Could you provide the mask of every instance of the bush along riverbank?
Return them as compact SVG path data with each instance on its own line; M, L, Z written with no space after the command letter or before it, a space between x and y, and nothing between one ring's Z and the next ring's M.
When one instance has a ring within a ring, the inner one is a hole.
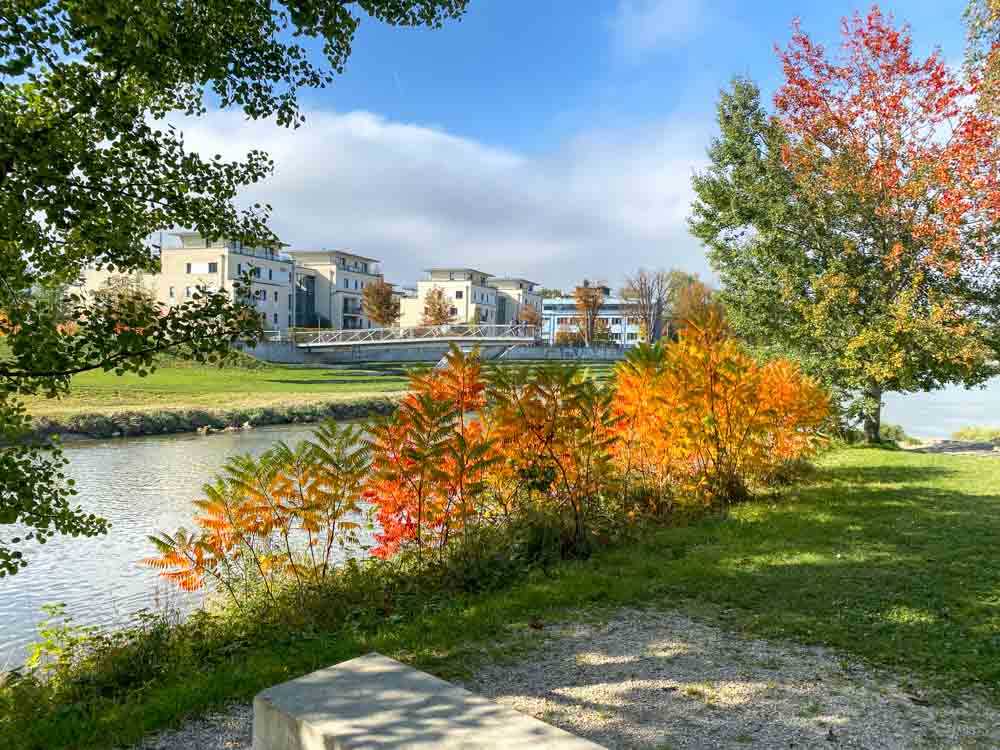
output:
M565 565L590 560L603 549L624 547L654 529L701 516L720 515L776 482L794 479L801 460L817 451L830 409L826 393L787 361L759 364L735 342L712 310L684 330L679 341L633 350L608 388L566 366L484 371L478 357L453 349L444 368L411 375L409 392L392 415L365 426L325 423L298 445L277 444L261 456L234 456L194 504L192 525L151 537L153 555L144 561L187 592L209 587L214 607L178 623L164 616L142 617L133 627L111 632L87 632L64 620L47 624L25 670L10 676L0 691L0 731L11 749L104 746L136 741L142 733L372 647L396 655L411 654L426 668L487 637L509 652L505 634L512 611L476 609L490 592L541 579Z
M46 438L53 435L98 438L148 436L190 432L210 432L248 428L258 426L320 422L326 420L352 420L392 414L399 402L390 398L365 398L353 400L319 401L315 403L250 407L225 410L187 409L144 411L124 411L113 413L85 413L56 418L38 417L33 421L33 438Z

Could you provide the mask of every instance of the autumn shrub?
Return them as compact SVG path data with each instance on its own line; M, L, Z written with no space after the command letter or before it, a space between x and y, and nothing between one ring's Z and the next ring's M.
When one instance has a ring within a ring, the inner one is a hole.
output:
M528 507L535 503L562 513L569 523L565 547L570 554L586 553L589 548L592 523L602 506L601 499L617 490L618 476L612 461L612 447L617 438L613 429L612 391L599 385L575 367L544 366L532 369L496 370L491 376L488 405L485 418L487 432L496 442L499 459L493 471L509 482L512 494L505 507L513 503Z
M242 607L258 600L274 608L287 587L301 597L328 577L337 558L363 554L360 531L369 521L374 533L370 554L431 575L449 575L461 591L486 586L509 567L548 565L554 559L587 556L595 544L610 543L638 524L744 500L755 485L793 475L786 468L816 449L820 427L829 412L827 395L788 361L757 362L729 333L715 306L705 304L671 343L637 347L617 369L613 388L600 384L576 367L560 365L494 369L486 376L477 352L464 353L455 346L437 368L410 373L410 390L392 415L368 426L365 439L359 429L329 424L295 448L280 443L261 457L237 456L196 503L195 529L152 538L161 553L147 562L184 589L194 590L210 582Z
M617 370L615 408L616 428L620 438L615 447L615 461L629 477L656 492L707 506L722 507L748 498L753 484L768 481L786 463L812 453L820 442L819 432L829 412L829 397L817 383L802 374L794 363L779 359L760 364L730 335L718 310L707 308L704 315L691 317L676 340L665 345L637 347Z
M410 391L393 416L371 428L372 471L366 485L365 496L376 508L376 516L380 529L373 555L387 557L411 546L421 555L427 549L442 557L446 548L460 536L463 550L470 553L475 547L468 542L471 530L483 521L485 510L481 502L485 470L496 460L491 442L484 433L482 420L472 415L483 408L485 387L478 353L466 355L454 345L446 358L444 367L410 376Z
M335 558L345 545L358 545L363 519L360 513L362 483L369 469L367 449L356 426L341 426L331 422L316 429L313 441L303 441L293 448L281 442L257 458L247 455L232 457L216 481L203 487L203 497L195 502L194 530L179 529L173 534L162 533L149 538L160 553L144 562L161 570L163 576L186 591L201 589L209 579L239 607L258 593L274 604L280 591L290 583L298 596L303 596L307 587L332 575Z

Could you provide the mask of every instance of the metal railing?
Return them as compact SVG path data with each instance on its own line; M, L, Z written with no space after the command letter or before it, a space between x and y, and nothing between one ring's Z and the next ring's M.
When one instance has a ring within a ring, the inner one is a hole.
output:
M489 324L448 324L440 326L428 326L368 329L347 329L327 331L321 331L311 335L305 335L303 331L297 334L297 343L302 346L346 345L443 340L504 340L535 341L541 332L537 326L522 324L493 325Z

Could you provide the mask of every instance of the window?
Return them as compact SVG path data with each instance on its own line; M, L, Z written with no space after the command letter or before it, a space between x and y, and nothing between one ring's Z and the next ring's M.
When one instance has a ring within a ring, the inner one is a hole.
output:
M359 287L358 281L356 278L354 281L354 288L356 291Z
M273 280L273 269L268 269L268 278L269 280Z
M218 262L208 262L208 273L213 273L213 274L218 272Z
M458 289L455 293L455 299L463 299L463 291Z
M368 266L367 262L363 262L365 263L362 263L362 268L363 272L367 273L368 271Z
M277 303L278 301L278 292L276 291L274 291L273 295L273 299L274 303Z
M345 278L344 279L344 287L345 289L349 289L350 287L349 279Z
M259 267L254 267L253 270L253 276L256 278L261 278L261 268Z
M238 262L237 267L237 276L242 276L242 264Z
M187 275L192 273L192 264L190 263L186 263L186 271Z
M451 308L450 306L450 313L453 317L454 316L458 314L458 311L456 307L452 306Z
M171 286L170 285L168 293L169 297L169 298L174 299L175 297L175 287Z
M279 316L277 312L273 313L273 320L276 325L278 324L279 320Z
M192 289L190 286L186 286L188 287L185 287L185 297L190 298L192 295Z

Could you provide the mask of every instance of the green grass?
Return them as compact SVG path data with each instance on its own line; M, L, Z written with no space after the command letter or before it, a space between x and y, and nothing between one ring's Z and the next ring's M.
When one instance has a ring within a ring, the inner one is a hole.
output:
M940 456L878 449L842 449L822 457L817 479L735 509L729 517L646 533L633 543L603 550L588 561L562 564L549 575L538 575L500 592L476 596L453 596L405 619L386 617L376 629L353 628L254 645L184 675L169 675L126 701L75 714L72 706L57 719L33 728L35 738L14 747L104 746L135 741L143 732L178 723L184 717L234 699L247 699L263 687L374 649L451 679L467 674L480 662L523 654L538 638L528 623L599 616L623 606L675 609L754 636L826 645L875 665L911 675L920 687L953 690L978 688L1000 705L1000 461L989 457Z
M107 414L118 411L145 411L202 408L223 408L232 409L370 397L406 391L408 363L376 363L315 367L264 364L254 367L214 367L171 361L146 377L128 374L122 376L98 371L83 373L73 379L69 395L57 400L38 398L27 399L28 412L37 417L65 417L83 413ZM603 362L586 366L593 376L603 380L610 376L612 364Z

